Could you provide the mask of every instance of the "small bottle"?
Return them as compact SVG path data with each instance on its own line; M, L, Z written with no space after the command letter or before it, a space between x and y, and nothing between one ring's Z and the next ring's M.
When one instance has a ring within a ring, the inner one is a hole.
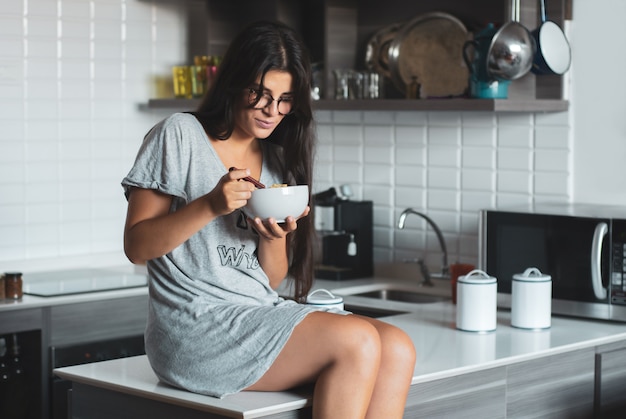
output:
M0 300L2 300L6 298L5 283L5 277L6 276L2 275L0 277Z
M22 283L22 273L16 272L8 272L4 274L5 288L5 298L9 299L13 299L17 300L22 298L23 294Z

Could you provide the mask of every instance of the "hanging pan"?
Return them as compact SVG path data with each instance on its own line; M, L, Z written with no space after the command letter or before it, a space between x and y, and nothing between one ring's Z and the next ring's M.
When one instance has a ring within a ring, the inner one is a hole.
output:
M547 20L546 13L545 0L540 0L541 18L541 25L531 33L536 41L537 47L531 71L536 74L540 75L545 74L555 74L560 75L564 73L569 69L571 61L571 51L569 43L561 28L553 21Z

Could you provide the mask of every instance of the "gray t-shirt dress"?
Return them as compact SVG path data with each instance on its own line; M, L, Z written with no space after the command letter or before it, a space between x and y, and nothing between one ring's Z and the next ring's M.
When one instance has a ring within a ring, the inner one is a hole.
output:
M240 210L228 215L218 217L169 253L147 263L150 295L148 322L145 335L146 352L153 369L161 381L194 392L218 397L237 392L255 383L273 363L297 324L309 313L318 309L281 298L270 286L268 278L260 266L257 257L258 236L247 224ZM191 114L177 113L160 122L146 135L133 167L122 183L127 195L131 187L154 189L173 197L171 213L212 190L227 170L216 153L199 121ZM279 174L279 147L261 140L263 161L260 181L265 184L284 183Z

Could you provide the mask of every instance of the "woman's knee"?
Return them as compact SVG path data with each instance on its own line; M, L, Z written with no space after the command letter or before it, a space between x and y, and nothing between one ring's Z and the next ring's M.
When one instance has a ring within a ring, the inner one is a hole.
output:
M386 361L390 361L399 365L408 366L414 366L416 359L416 353L414 345L410 337L402 330L392 325L388 325L379 330L382 347L382 355Z
M358 363L362 363L364 367L370 368L379 365L382 353L382 343L380 335L377 329L371 324L363 320L356 317L349 316L342 326L341 330L338 331L336 344L337 346L337 356L349 362Z

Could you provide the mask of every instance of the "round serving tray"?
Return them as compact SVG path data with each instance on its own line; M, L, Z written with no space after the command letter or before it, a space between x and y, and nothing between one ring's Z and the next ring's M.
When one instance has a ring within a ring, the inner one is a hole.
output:
M415 80L421 87L421 97L447 97L463 95L467 89L469 73L462 56L463 45L469 39L467 30L464 24L454 16L441 12L432 12L417 16L400 28L389 45L388 52L388 64L390 76L395 86L401 91L406 91L408 86Z

